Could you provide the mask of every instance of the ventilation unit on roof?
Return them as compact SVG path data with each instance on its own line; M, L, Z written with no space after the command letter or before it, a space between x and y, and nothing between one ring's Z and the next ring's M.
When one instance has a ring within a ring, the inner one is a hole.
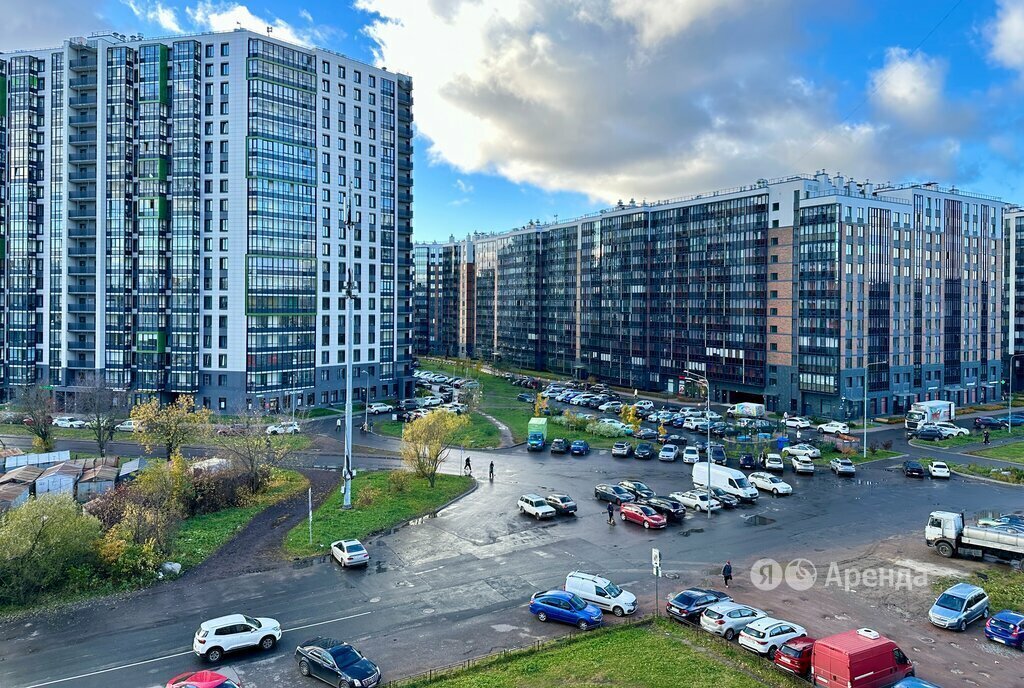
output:
M881 637L879 633L871 629L867 628L861 628L857 630L857 634L863 637L874 640L878 639Z

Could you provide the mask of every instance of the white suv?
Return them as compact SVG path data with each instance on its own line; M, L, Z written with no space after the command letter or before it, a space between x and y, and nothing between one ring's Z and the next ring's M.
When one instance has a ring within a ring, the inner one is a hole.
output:
M213 619L202 623L196 633L193 642L193 650L199 657L204 657L212 663L218 663L223 657L224 653L251 647L258 647L264 650L271 650L280 639L282 634L279 622L271 618L255 618L240 614L234 614Z
M390 413L394 411L393 407L387 404L377 402L370 404L367 408L368 412L376 415L382 413Z
M75 428L77 429L86 427L86 422L70 416L62 416L53 418L52 425L62 428Z
M294 422L284 423L270 425L266 430L266 434L269 435L296 434L300 432L300 426Z
M533 516L539 520L543 518L551 518L556 515L556 511L547 503L543 497L535 494L527 494L521 496L518 501L519 512Z

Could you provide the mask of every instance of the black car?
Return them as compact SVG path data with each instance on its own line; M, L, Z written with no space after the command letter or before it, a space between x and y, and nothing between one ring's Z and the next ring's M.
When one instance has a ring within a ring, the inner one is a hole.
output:
M708 446L706 441L702 439L696 439L692 442L692 446L698 449L699 452L704 453L706 452Z
M634 495L627 490L617 485L599 484L594 487L594 497L597 499L610 502L617 505L633 502L635 500Z
M675 445L681 448L686 446L687 440L683 437L679 435L672 434L667 437L662 443L664 445Z
M626 490L633 495L635 499L644 499L653 497L657 494L652 490L643 482L636 480L623 480L618 483L618 486Z
M678 429L683 427L683 425L685 418L681 416L675 416L671 421L671 426Z
M993 429L1001 429L1006 427L1007 423L1005 419L999 419L992 417L979 417L974 419L975 428L982 429L986 428Z
M315 677L333 686L352 686L357 685L367 688L372 688L380 683L381 672L375 664L361 655L356 649L347 643L329 638L317 637L300 644L296 649L295 656L301 675Z
M942 440L944 436L941 430L934 426L924 426L916 430L911 430L907 432L908 439L915 439L933 441Z
M634 457L637 459L648 460L653 458L655 454L655 451L652 445L648 442L641 442L636 447L634 451Z
M692 588L680 592L670 598L666 606L666 610L670 616L681 621L695 621L706 608L720 602L728 601L732 599L725 593L710 589Z
M727 456L724 447L718 444L712 444L708 446L707 451L710 452L710 457L712 462L719 465L727 465Z
M911 460L903 462L903 471L906 477L923 478L925 477L925 472L922 464L917 461Z
M649 428L642 428L640 431L634 434L634 437L639 440L650 440L658 438L658 433L656 430Z
M531 403L535 403L535 397L530 394L522 393L517 395L516 399L519 401Z
M732 495L726 492L721 487L713 487L712 490L715 500L716 499L722 504L723 508L729 509L738 507L740 503L739 499Z
M559 514L568 515L577 513L577 504L567 495L563 493L553 493L545 496L545 502L555 510Z
M747 453L740 456L739 461L739 467L742 469L753 469L757 467L755 460L752 454Z
M664 497L654 496L638 500L638 503L644 504L650 507L670 521L681 521L685 519L686 507L682 503L670 497Z
M710 427L711 434L717 437L724 437L738 434L740 432L733 426L724 422L715 422Z
M570 446L567 440L562 438L555 438L550 445L550 452L553 454L564 454L568 452Z

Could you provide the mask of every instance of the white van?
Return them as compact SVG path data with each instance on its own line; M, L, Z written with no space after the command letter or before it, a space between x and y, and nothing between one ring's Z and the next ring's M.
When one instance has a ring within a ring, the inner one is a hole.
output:
M710 470L707 461L692 464L692 482L696 488L707 488L710 479L710 487L719 488L731 495L746 501L756 501L758 497L758 491L748 481L746 477L741 471L711 463Z
M636 597L631 593L620 588L605 578L573 570L567 577L564 589L568 592L574 593L586 601L606 611L610 611L619 617L634 613L637 607Z

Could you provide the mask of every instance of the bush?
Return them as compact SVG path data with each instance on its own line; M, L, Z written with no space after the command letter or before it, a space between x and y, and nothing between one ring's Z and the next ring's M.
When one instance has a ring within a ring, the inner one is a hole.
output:
M876 454L878 450L879 447L878 447L877 443L873 442L869 445L868 449L871 454Z
M357 508L366 508L370 506L382 497L384 493L380 489L368 486L361 489L356 496L354 503Z
M109 575L118 582L153 579L160 562L160 557L153 539L140 544L133 542L126 528L119 525L108 531L100 544L99 551L101 559Z
M410 486L411 477L408 472L400 470L391 470L388 476L388 486L390 491L395 494L407 492Z
M591 422L586 428L587 432L596 436L605 437L618 437L625 436L626 433L622 430L610 425L597 422Z
M893 444L892 440L887 440L882 443L882 448L886 450L890 450L892 448Z

